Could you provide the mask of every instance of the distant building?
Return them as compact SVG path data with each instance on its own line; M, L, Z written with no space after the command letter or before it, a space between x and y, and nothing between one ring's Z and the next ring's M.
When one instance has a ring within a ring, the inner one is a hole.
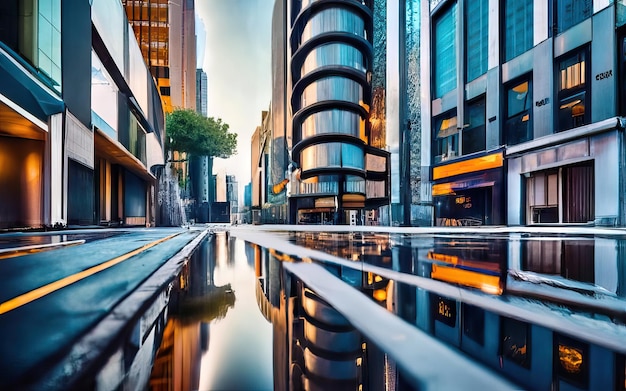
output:
M238 191L239 193L237 178L233 175L226 175L226 191L227 201L230 205L231 222L236 222L233 220L238 220L240 211L239 204L239 200Z
M208 80L207 75L205 71L201 69L196 69L196 111L202 115L203 117L207 117L208 109Z
M201 222L208 222L208 214L204 212L208 210L208 205L215 201L212 177L213 165L213 158L208 156L190 156L189 181L189 196L193 210L190 214L195 215L196 221ZM201 69L196 69L196 111L206 118L207 114L207 103L208 99L207 94L207 74Z

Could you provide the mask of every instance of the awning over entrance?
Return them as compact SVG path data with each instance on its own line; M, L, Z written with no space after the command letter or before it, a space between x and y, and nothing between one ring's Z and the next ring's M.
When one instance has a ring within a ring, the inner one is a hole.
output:
M63 111L65 106L60 97L35 76L36 72L30 65L18 61L19 56L5 45L0 42L0 93L8 99L43 122L47 122L49 116Z
M156 177L149 172L143 163L129 152L118 142L112 139L101 130L96 128L94 139L96 156L100 156L115 164L118 164L133 172L134 174L143 179L150 182L155 181Z

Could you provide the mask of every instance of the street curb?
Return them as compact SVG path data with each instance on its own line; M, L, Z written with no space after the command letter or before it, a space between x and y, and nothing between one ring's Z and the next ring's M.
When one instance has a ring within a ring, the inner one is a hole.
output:
M67 390L93 388L98 374L106 365L109 359L127 338L129 334L139 322L143 315L158 299L166 287L178 275L193 253L207 236L211 233L209 229L204 229L191 241L153 273L132 292L119 303L96 325L86 334L74 343L70 351L50 369L32 383L25 386L24 390ZM167 297L166 305L169 300L169 289L167 289Z

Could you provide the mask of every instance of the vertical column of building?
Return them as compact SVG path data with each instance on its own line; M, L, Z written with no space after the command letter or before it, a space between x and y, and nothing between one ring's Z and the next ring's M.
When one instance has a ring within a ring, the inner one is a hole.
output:
M368 40L372 33L372 11L359 1L351 0L319 1L292 1L291 8L291 21L292 31L289 41L291 52L291 102L293 142L292 158L300 171L300 183L294 183L291 190L292 200L292 220L319 223L329 222L340 223L344 221L343 213L350 209L363 210L365 202L365 151L369 141L366 126L371 100L371 87L367 75L371 67L372 47Z

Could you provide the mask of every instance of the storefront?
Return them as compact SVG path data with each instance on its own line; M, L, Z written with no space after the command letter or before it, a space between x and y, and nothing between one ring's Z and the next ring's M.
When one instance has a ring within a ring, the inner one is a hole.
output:
M589 224L611 226L623 224L624 202L622 194L624 183L622 179L623 153L620 149L623 144L623 133L620 129L620 122L616 117L578 128L575 133L557 133L532 141L507 148L507 225L563 224Z
M433 167L433 176L434 184L432 188L435 226L466 226L497 225L504 224L504 168L503 151L482 155L444 165Z

